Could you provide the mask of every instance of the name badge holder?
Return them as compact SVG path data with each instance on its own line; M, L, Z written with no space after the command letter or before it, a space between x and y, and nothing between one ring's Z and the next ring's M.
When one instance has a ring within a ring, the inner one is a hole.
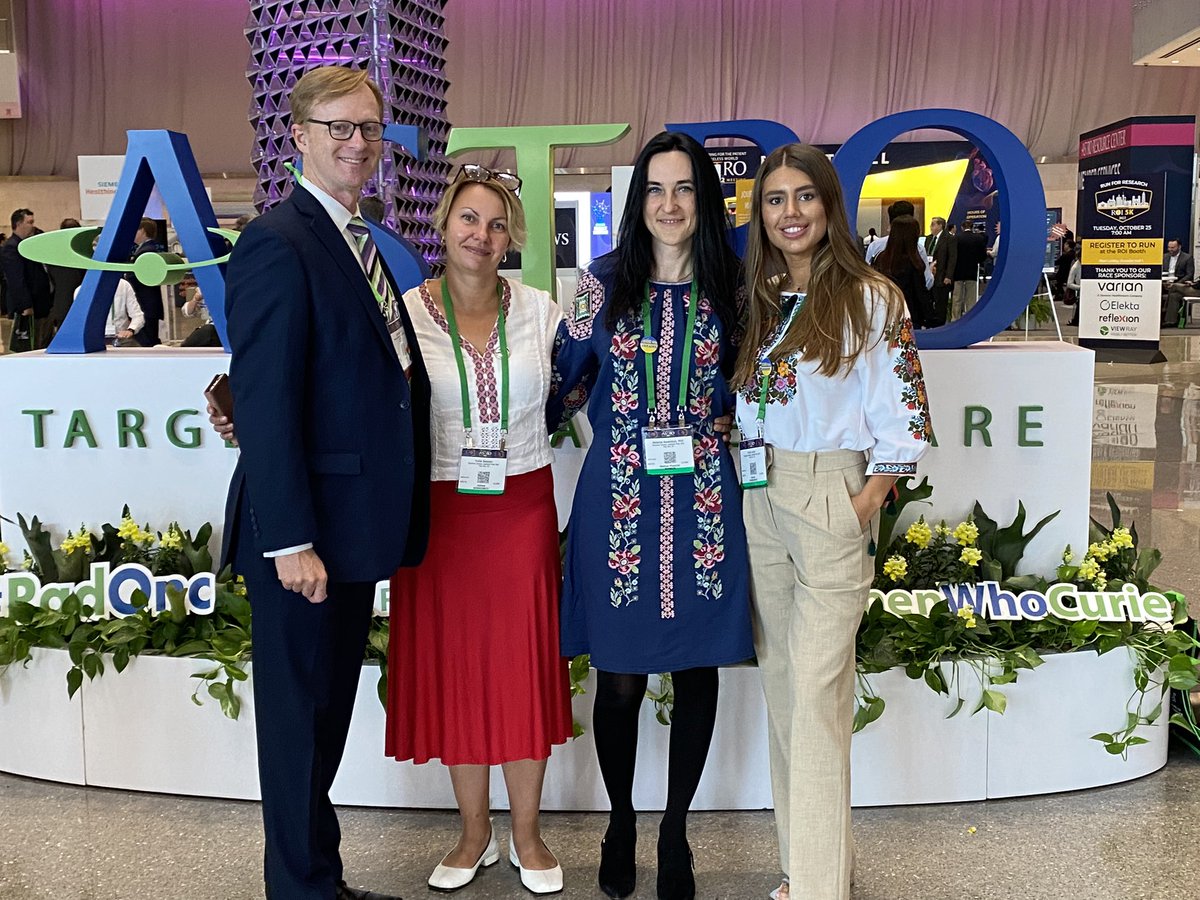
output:
M648 281L645 286L642 339L639 346L643 353L650 425L641 429L645 470L648 475L665 476L694 472L693 427L685 423L684 418L690 374L695 323L699 304L698 283L692 279L677 405L678 423L674 426L656 424L656 387L654 375L653 356L660 344L652 335L651 308Z
M765 487L767 483L767 458L764 434L766 404L771 375L773 368L768 357L764 357L760 364L760 377L761 383L758 409L756 418L757 426L757 438L744 438L740 441L739 452L742 485L745 489Z
M466 446L461 449L457 492L467 494L498 495L504 493L507 465L506 441L508 430L509 398L509 362L502 285L497 285L498 306L497 329L501 369L500 404L500 435L498 448L478 448L474 447L470 395L460 336L447 283L442 277L442 299L452 346L454 350L459 377Z

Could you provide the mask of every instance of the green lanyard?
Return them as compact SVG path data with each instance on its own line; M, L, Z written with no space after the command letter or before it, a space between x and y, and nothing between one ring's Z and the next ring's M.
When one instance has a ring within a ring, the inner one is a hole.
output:
M765 418L769 388L773 373L773 366L768 356L764 354L760 362L760 371L761 385L759 397L757 414L758 432L758 438L763 437L765 426Z
M469 387L464 359L461 347L461 340L446 279L443 275L442 282L442 300L451 341L454 351L459 375L464 428L468 444L471 445L472 423ZM501 364L500 428L501 436L500 446L503 450L508 430L509 382L509 364L502 282L497 282L498 307L497 322L498 341Z
M678 393L678 405L680 421L683 422L683 413L686 407L688 385L690 377L695 324L699 302L698 282L692 278L688 308L686 332ZM659 349L656 340L648 353L644 345L642 348L648 397L648 412L652 422L654 419L656 404L656 388L653 367L653 353ZM644 301L642 314L643 326L642 341L643 345L652 333L650 290L650 282L646 281L644 292Z

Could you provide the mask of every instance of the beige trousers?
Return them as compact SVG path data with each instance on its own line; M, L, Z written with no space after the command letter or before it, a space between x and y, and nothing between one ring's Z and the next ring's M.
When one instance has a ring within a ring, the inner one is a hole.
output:
M768 713L771 777L782 870L789 878L794 900L844 900L850 896L853 856L850 810L850 755L855 677L855 642L874 569L867 551L868 532L860 526L849 497L861 491L866 479L863 453L843 450L801 454L773 449L766 487L746 490L743 504L754 590L754 637Z

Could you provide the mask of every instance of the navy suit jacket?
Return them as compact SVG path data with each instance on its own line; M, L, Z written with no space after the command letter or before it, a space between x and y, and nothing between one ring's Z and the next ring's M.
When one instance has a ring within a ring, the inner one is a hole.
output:
M225 526L226 559L236 565L245 552L259 554L312 542L332 582L365 582L388 578L400 564L415 565L423 556L427 538L429 502L429 384L411 324L393 282L413 360L410 382L401 368L383 318L358 260L318 200L300 186L284 201L252 222L236 243L228 267L226 309L231 355L230 377L240 455L230 487Z

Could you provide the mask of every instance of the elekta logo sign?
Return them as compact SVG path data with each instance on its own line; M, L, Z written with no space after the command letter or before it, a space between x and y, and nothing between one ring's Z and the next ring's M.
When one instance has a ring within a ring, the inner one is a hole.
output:
M33 572L10 572L0 575L0 617L8 617L12 603L27 603L36 607L58 610L73 593L83 606L92 608L91 620L115 617L122 618L138 613L140 606L148 605L152 614L157 615L170 609L170 591L177 591L182 595L187 613L202 615L212 614L214 608L216 575L202 571L188 578L178 575L155 576L146 567L136 563L127 563L110 570L110 563L100 562L91 564L90 579L76 584L64 583L41 584L40 580ZM139 591L148 601L139 605L134 599Z

